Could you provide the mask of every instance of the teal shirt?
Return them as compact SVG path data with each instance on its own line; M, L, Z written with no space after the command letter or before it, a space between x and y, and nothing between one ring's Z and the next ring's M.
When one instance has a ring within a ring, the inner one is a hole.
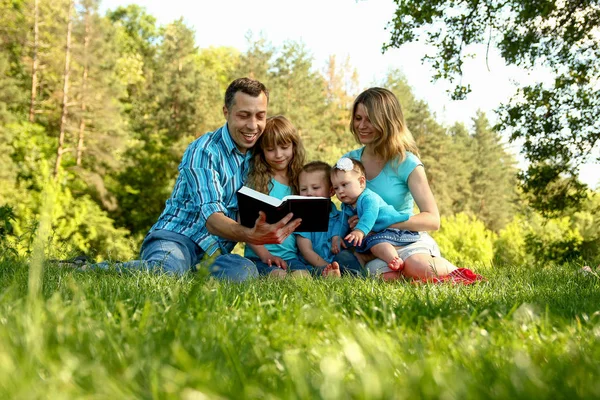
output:
M410 152L406 152L406 157L404 161L397 165L393 161L386 163L384 167L377 177L367 181L366 187L376 193L388 204L394 207L398 212L407 214L412 217L413 213L414 200L408 186L408 178L415 168L423 165L417 156ZM362 156L364 147L346 153L343 157L347 157L362 161Z
M342 213L338 210L332 201L329 217L328 232L296 232L296 234L310 240L314 251L328 263L333 262L334 255L331 250L332 244L332 236L339 236L340 227L342 223ZM306 262L303 258L302 260Z
M298 251L295 235L290 235L282 244L267 244L263 246L273 255L281 258L286 261L296 259L298 258ZM292 190L290 186L284 185L280 183L273 178L270 179L273 186L269 193L269 195L278 199L282 199L284 197L292 194ZM253 250L248 246L245 247L244 256L247 258L259 258Z

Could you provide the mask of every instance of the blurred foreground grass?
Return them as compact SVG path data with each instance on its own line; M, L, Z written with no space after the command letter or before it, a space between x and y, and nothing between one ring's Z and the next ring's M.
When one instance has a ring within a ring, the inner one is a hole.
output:
M120 274L109 271L81 272L47 266L40 295L28 294L29 266L25 263L0 261L0 398L31 399L114 398L171 398L176 399L237 398L436 398L453 399L476 398L600 398L600 281L596 276L579 274L576 264L538 270L510 267L481 271L490 281L469 287L444 285L413 285L405 282L387 283L371 280L259 280L237 285L211 280L201 273L178 278L142 273Z

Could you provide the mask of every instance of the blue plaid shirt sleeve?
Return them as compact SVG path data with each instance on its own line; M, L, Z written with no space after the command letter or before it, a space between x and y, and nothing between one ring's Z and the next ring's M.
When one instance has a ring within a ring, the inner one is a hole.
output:
M223 197L223 189L220 178L219 167L215 161L218 157L205 149L195 148L185 153L180 170L189 186L190 193L197 194L190 197L194 204L200 211L201 223L205 224L207 219L214 213L220 212L226 214L226 208L222 201Z

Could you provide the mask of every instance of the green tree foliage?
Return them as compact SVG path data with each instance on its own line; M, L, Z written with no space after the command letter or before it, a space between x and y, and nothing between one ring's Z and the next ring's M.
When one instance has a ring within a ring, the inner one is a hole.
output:
M573 260L595 263L599 262L600 234L600 198L597 192L587 191L585 199L577 209L571 208L552 218L548 218L531 209L523 209L523 214L519 214L501 231L494 245L495 249L495 260L500 264L510 264L521 265L525 263L533 265L552 263L561 263Z
M357 74L347 59L340 63L332 56L321 72L303 44L289 41L275 48L263 36L254 41L250 35L246 52L226 47L197 49L194 31L180 20L161 26L139 6L120 7L104 16L98 15L98 0L77 0L72 16L71 69L63 156L57 182L48 176L56 159L63 87L68 0L39 3L39 40L33 40L34 0L0 0L0 204L13 212L2 217L10 223L12 234L2 225L5 248L13 248L23 255L30 251L40 215L52 193L51 233L48 247L56 257L85 253L103 258L129 258L163 208L177 174L177 166L187 145L195 138L223 124L223 92L232 79L245 75L262 80L271 91L270 114L284 114L292 120L302 135L309 159L332 163L344 153L358 146L349 131L350 107L359 90ZM482 113L475 116L473 127L440 125L426 103L416 98L404 75L392 69L377 85L390 88L401 100L409 126L417 140L433 191L444 217L440 243L450 258L462 263L487 262L491 259L489 245L494 236L491 230L500 231L496 253L518 259L530 254L544 260L550 257L594 258L598 253L598 199L591 196L584 207L544 224L545 218L534 213L505 226L513 213L514 173L512 159ZM554 224L560 232L572 232L574 240L560 243ZM544 244L569 250L544 253ZM30 94L34 93L34 118L30 119ZM569 185L548 186L548 191L560 191ZM34 53L38 61L38 72L33 74Z
M497 231L509 222L516 210L515 203L517 198L516 187L516 179L517 171L514 166L515 160L504 147L500 137L490 126L485 114L479 111L473 119L474 127L474 163L471 175L471 203L473 213L483 220L489 229Z
M443 255L449 260L459 266L465 266L481 264L488 265L493 260L494 254L494 242L496 238L496 234L486 228L483 222L475 217L463 213L459 213L449 217L442 217L440 230L433 235L440 248Z
M533 253L530 252L527 246L526 236L531 233L530 226L525 218L520 215L516 215L511 222L506 225L499 233L497 238L494 243L494 260L496 265L534 265L536 260Z
M600 112L600 92L597 87L597 78L600 72L600 50L597 33L600 22L600 9L597 1L516 0L504 1L491 0L481 1L464 0L449 2L440 0L425 2L398 0L394 19L390 23L391 37L384 50L422 39L434 50L425 57L436 71L432 79L460 80L453 93L453 98L463 98L471 89L463 84L463 65L471 44L494 45L508 64L512 64L534 71L544 67L553 74L553 83L540 82L519 88L511 100L499 108L501 129L510 132L512 140L523 141L523 152L530 163L528 170L522 174L524 191L545 199L533 204L544 213L557 209L562 209L583 198L585 185L576 180L578 167L592 156L592 150L600 138L600 128L596 117ZM566 183L566 188L549 193L545 189L549 184Z

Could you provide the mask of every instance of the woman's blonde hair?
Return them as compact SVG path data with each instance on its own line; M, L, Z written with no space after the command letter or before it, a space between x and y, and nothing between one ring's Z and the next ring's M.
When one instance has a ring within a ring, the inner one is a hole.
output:
M406 123L401 106L396 96L390 91L386 89L377 87L373 87L366 90L356 97L352 107L352 116L350 124L350 129L358 143L360 143L358 133L355 129L354 122L357 108L360 103L365 107L367 115L372 125L381 134L373 142L374 150L375 154L383 158L386 163L392 160L399 162L404 161L407 150L419 156L417 145Z
M293 147L293 156L291 161L288 166L287 174L290 186L293 194L299 194L298 181L298 177L304 164L305 156L305 151L300 137L296 129L290 121L282 115L267 118L264 131L254 147L252 159L246 185L262 193L268 194L272 188L271 179L273 172L270 167L265 158L264 149L279 146L291 144Z

